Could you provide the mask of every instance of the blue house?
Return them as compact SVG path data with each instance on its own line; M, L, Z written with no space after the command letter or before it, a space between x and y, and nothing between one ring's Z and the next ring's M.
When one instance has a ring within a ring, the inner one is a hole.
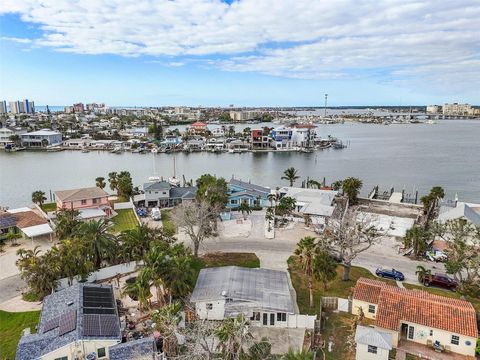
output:
M233 209L239 207L241 203L245 202L251 207L257 206L264 207L268 205L268 196L271 192L270 188L257 185L247 182L232 178L228 184L228 190L229 198L228 202L227 207Z

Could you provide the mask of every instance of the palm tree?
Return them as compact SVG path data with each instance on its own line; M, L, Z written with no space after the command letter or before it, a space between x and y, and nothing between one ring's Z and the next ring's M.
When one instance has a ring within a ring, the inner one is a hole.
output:
M237 318L228 318L223 321L220 327L216 329L214 333L217 337L219 342L217 348L222 353L222 359L229 360L239 360L242 352L242 345L246 343L252 336L248 329L248 323L242 315L238 315Z
M242 202L239 207L238 210L241 211L242 214L245 221L247 218L247 217L252 211L250 207L247 202Z
M21 138L18 134L14 134L9 137L9 140L13 142L17 146L21 144Z
M175 302L171 304L163 307L152 315L152 320L155 325L156 330L157 330L162 334L163 340L163 349L165 354L168 358L173 357L177 354L177 342L176 333L178 329L178 326L181 320L181 311L182 307L180 303Z
M110 225L108 220L101 219L97 221L93 220L83 223L78 228L78 238L85 242L89 250L89 254L97 269L100 268L102 261L107 260L113 260L117 246L116 237L108 232Z
M150 307L150 299L152 296L150 289L151 285L149 275L143 268L138 275L134 282L130 283L126 283L123 288L123 293L133 298L138 300L139 304L139 311L142 312Z
M294 254L299 257L300 262L304 272L308 279L309 299L310 308L314 306L313 293L313 286L314 264L314 260L318 247L317 248L316 238L308 236L301 239L297 245Z
M268 194L267 198L270 203L270 207L274 206L273 205L273 201L276 200L276 194L271 193L269 194Z
M425 251L428 245L429 233L423 228L419 226L413 226L412 228L407 230L405 234L403 242L406 248L413 248L413 254L417 257L424 251Z
M59 239L64 239L73 236L75 230L77 226L78 226L82 223L79 219L79 211L75 210L61 209L57 214L54 221L55 225L55 230L56 234Z
M117 173L115 172L110 172L108 175L109 178L108 179L110 185L110 189L113 191L117 190L118 186L118 182Z
M123 231L119 237L119 241L121 242L121 253L120 255L124 261L135 261L142 260L146 252L149 250L150 244L154 239L154 236L151 229L145 224L141 224L135 228L130 230Z
M338 180L333 183L332 184L331 186L333 190L338 191L342 188L343 182L342 180Z
M357 178L353 177L350 177L342 181L342 190L344 194L348 197L350 204L356 204L358 196L358 195L363 184L361 180Z
M105 178L103 177L98 177L94 180L96 181L96 186L102 189L104 189L106 185Z
M321 185L321 183L315 180L311 179L307 181L307 188L311 188L314 189L312 188L320 189Z
M415 268L417 269L415 273L417 276L418 280L420 283L424 283L425 279L427 279L431 274L431 270L424 267L420 265L419 265Z
M45 194L43 191L37 190L32 193L32 202L39 205L41 208L43 204L47 199L45 196Z
M337 265L334 259L325 251L320 251L315 255L313 263L313 270L315 278L323 283L324 292L326 291L328 286L328 282L334 280L337 275L336 269Z
M190 294L193 287L193 283L195 278L195 271L193 267L192 257L189 255L182 255L174 255L169 261L167 266L162 270L161 276L165 284L169 291L170 295L179 298L185 297Z
M290 185L290 187L293 187L294 182L298 179L300 178L296 169L292 167L288 168L284 171L284 176L281 177L282 180L286 180L289 181Z

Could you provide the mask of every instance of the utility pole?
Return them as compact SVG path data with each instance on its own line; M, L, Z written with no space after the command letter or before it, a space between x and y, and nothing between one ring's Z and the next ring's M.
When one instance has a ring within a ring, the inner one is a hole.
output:
M324 117L326 117L327 113L327 102L328 94L325 94L325 100L324 113Z

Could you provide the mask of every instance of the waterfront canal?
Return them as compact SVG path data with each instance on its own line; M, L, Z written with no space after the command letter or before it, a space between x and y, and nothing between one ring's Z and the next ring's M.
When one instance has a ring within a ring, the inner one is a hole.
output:
M386 189L394 186L399 191L404 187L409 194L417 187L422 195L435 185L443 186L451 198L458 192L460 200L480 202L480 121L444 120L434 125L420 124L398 125L376 125L349 123L334 125L319 125L317 131L322 138L331 135L350 143L350 147L343 150L320 150L313 153L281 152L230 154L193 153L159 154L154 157L157 175L167 178L173 174L173 157L176 159L177 178L183 175L189 180L208 172L228 179L233 176L268 186L287 185L286 181L280 180L283 170L292 166L299 170L302 179L308 177L320 180L326 177L327 183L350 176L356 176L364 181L363 193L367 193L376 185ZM135 186L141 186L153 172L153 154L142 155L129 153L115 154L100 152L83 153L79 151L6 153L0 150L0 206L16 207L31 204L31 192L42 189L48 195L52 191L84 186L94 186L97 175L107 177L108 172L126 170L131 172ZM257 125L245 125L253 128Z

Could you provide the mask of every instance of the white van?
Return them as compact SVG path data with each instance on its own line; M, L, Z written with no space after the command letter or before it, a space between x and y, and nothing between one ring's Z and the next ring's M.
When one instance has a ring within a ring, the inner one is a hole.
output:
M157 221L161 220L161 213L159 208L156 207L152 209L151 216L153 220Z

